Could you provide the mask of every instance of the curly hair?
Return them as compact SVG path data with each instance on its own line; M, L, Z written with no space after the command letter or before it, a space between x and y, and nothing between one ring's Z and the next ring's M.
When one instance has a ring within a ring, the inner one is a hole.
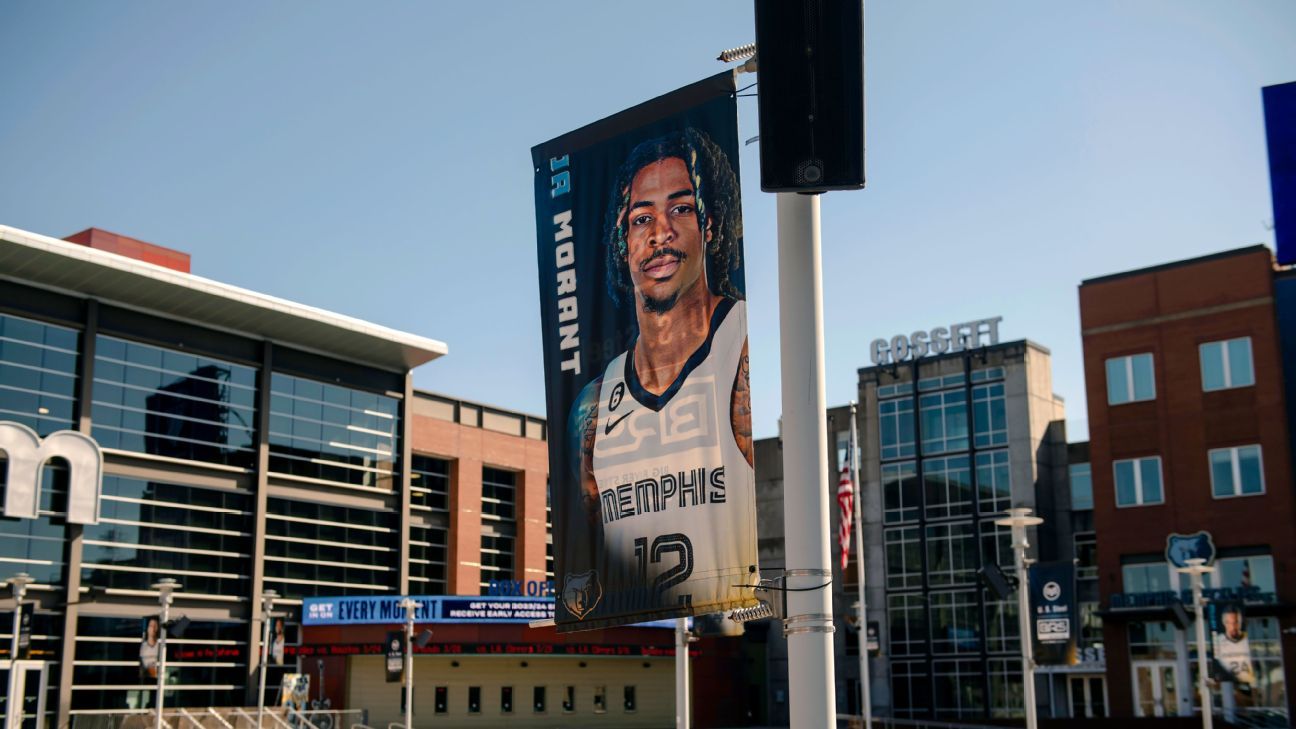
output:
M712 294L742 300L743 294L731 279L731 273L739 268L741 261L742 226L738 180L725 152L702 131L690 127L639 143L618 171L604 224L609 271L608 287L611 297L618 305L633 300L633 287L629 273L627 237L631 186L636 174L647 165L666 159L680 158L686 165L697 202L696 211L700 231L711 230L711 239L707 247L707 277Z

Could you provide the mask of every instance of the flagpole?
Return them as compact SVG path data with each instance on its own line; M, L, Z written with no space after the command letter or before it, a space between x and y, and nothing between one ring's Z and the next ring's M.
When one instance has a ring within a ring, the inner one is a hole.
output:
M865 562L861 506L863 486L860 476L860 469L857 427L856 404L852 401L850 412L850 465L853 472L854 494L853 502L856 548L858 595L858 625L861 702L866 729L872 729L871 694L868 659L868 653L865 586Z

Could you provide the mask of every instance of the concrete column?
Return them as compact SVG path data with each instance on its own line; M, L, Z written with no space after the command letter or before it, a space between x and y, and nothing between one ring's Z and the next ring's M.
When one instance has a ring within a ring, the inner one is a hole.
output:
M254 509L252 520L252 547L251 576L247 598L248 671L245 694L245 704L251 706L257 705L262 635L260 620L261 595L264 591L266 524L269 465L269 429L273 356L273 343L263 342L262 359L257 392L256 435L257 441L255 474Z
M411 495L410 490L412 479L411 473L413 450L413 424L414 420L413 405L414 399L412 373L405 373L404 396L399 409L401 421L401 439L400 472L397 484L398 496L398 511L399 551L397 556L399 575L397 587L398 594L409 595L411 591L410 582L411 569L409 560L410 548Z

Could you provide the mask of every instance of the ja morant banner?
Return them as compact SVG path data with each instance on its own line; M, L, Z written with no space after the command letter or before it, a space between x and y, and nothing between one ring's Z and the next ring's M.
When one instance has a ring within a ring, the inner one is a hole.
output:
M750 586L758 580L742 229L734 78L726 72L620 113L533 148L535 188L557 588L555 618L560 631L584 630L661 618L718 612L755 603Z

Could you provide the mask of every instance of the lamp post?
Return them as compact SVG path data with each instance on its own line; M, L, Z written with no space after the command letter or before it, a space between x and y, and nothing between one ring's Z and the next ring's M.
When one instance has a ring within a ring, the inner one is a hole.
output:
M404 668L405 680L405 729L412 729L413 685L413 651L414 643L413 632L416 611L422 604L409 597L404 597L398 605L406 610L406 619L405 632L406 636L405 647L405 664Z
M1185 561L1187 566L1176 569L1181 574L1191 575L1196 631L1198 673L1198 688L1202 713L1202 724L1204 729L1213 729L1213 706L1207 683L1207 668L1205 626L1203 615L1203 574L1215 571L1213 567L1206 566L1206 560L1202 558L1191 558Z
M22 607L22 602L26 594L27 586L36 580L23 571L10 577L9 581L15 601L15 607L13 621L13 628L10 657L12 661L18 660L21 625Z
M1018 590L1019 629L1022 657L1022 664L1026 729L1037 729L1037 725L1032 647L1029 610L1029 588L1026 551L1029 547L1026 529L1030 526L1037 526L1043 523L1043 519L1031 515L1031 509L1022 507L1008 509L1007 517L995 520L997 526L1011 526Z
M276 590L266 589L262 595L263 640L261 648L260 673L258 701L258 719L257 723L258 729L262 726L265 704L265 698L267 674L267 666L269 654L269 645L272 635L271 631L273 615L272 611L275 600L278 596Z
M162 729L163 724L164 690L166 678L166 664L167 652L166 648L167 632L167 624L169 620L169 610L174 592L180 589L181 585L171 578L163 578L151 586L159 592L159 598L161 606L161 614L159 622L159 647L157 693L157 714L155 724L155 729Z

